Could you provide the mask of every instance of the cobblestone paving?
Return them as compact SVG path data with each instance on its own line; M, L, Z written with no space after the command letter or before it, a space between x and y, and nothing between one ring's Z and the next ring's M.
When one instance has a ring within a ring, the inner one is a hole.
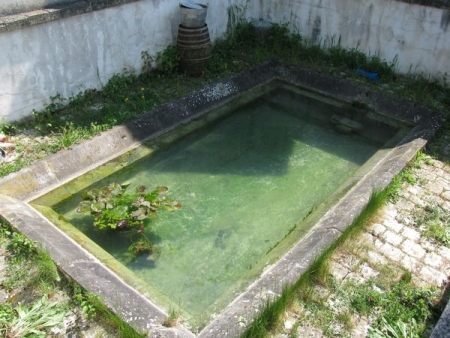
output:
M359 237L357 247L363 248L356 253L338 250L333 256L330 268L330 272L339 283L351 279L362 283L379 274L377 267L384 265L398 266L411 272L415 284L422 287L429 286L442 286L450 275L450 248L436 242L424 235L424 229L419 226L417 219L426 206L440 205L448 217L450 217L450 166L445 165L440 161L429 159L418 168L411 168L411 180L416 183L403 183L396 203L390 203L379 210L374 220L363 234ZM290 309L284 319L284 327L272 336L277 338L292 337L325 337L320 329L311 325L304 316L309 314ZM352 337L366 337L370 325L367 318L354 318L354 328L350 335ZM330 293L328 305L334 297Z

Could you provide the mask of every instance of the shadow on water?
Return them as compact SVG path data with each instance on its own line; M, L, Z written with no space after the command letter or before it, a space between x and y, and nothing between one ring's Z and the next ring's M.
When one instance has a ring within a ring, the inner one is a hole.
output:
M303 147L301 151L307 157L309 148L315 148L361 166L397 132L397 128L363 117L359 117L352 107L336 107L326 103L303 97L299 99L298 95L285 90L277 90L239 109L233 114L227 116L217 123L200 128L172 144L164 146L151 155L151 159L142 159L146 164L146 169L158 172L206 173L211 175L268 176L284 175L288 170L294 148ZM333 114L354 119L363 126L363 130L346 134L337 131L331 120ZM130 179L134 174L133 168L128 168L129 174ZM138 161L135 167L139 167Z

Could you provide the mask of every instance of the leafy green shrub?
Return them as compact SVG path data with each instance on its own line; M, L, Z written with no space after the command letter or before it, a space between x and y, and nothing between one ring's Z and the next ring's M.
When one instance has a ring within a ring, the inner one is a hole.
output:
M426 236L447 246L450 246L450 213L443 208L437 204L431 204L426 206L419 212L414 215L414 219L416 226L420 227L424 236Z
M66 316L67 312L62 304L55 302L49 303L46 296L44 296L30 307L18 306L14 308L9 304L4 304L0 306L0 332L6 337L43 337L47 336L48 330L61 324Z
M157 53L156 59L157 69L161 74L170 76L174 75L178 72L179 68L179 63L181 59L177 49L175 46L169 46L163 51Z
M421 338L420 330L414 318L413 318L407 323L400 320L394 321L390 318L386 319L383 315L381 319L382 325L382 329L376 328L369 328L368 338Z
M28 258L34 256L36 252L36 247L35 243L22 234L14 231L10 228L4 224L1 224L2 230L2 237L4 237L8 240L2 243L3 247L11 252L11 263L17 263Z
M132 85L135 80L135 76L128 73L122 74L114 74L109 80L102 90L102 94L104 97L114 101L118 98L121 100L125 100L127 91L129 86Z
M381 333L386 331L386 323L390 323L391 326L397 330L402 328L404 323L413 323L415 326L414 332L421 333L424 331L427 320L433 317L435 304L433 302L436 296L436 290L433 288L419 288L411 284L402 281L388 290L381 290L376 288L373 283L364 284L357 287L351 301L352 308L359 313L365 315L369 314L376 309L380 316L373 325L373 332Z

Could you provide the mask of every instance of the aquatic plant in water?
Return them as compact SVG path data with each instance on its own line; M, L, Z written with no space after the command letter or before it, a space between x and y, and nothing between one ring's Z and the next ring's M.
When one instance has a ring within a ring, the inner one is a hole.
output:
M150 240L145 234L145 227L150 223L145 220L156 216L156 212L158 208L162 208L166 210L175 210L181 208L181 204L165 196L169 188L162 186L157 187L151 191L147 192L148 187L140 186L136 188L134 193L126 193L127 185L123 185L115 182L106 186L89 190L83 196L83 200L78 204L77 212L82 213L89 213L94 217L93 226L101 230L113 229L118 231L129 230L133 231L141 237L129 246L128 251L133 254L138 255L144 253L151 253L153 250L153 246Z

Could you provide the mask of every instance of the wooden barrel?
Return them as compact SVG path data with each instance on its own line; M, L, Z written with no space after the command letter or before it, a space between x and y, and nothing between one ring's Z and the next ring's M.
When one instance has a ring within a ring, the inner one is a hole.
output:
M208 62L211 57L212 45L211 45L209 33L206 23L203 27L197 28L187 28L180 25L178 30L177 47L181 59L180 62L180 67L181 71L193 76L200 76L204 70Z

